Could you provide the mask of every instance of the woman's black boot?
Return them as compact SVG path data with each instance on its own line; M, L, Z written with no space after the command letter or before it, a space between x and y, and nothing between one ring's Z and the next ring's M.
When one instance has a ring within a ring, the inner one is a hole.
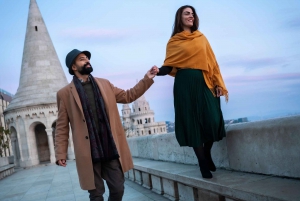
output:
M210 171L215 172L216 170L216 168L211 156L211 149L213 145L213 142L206 142L208 143L204 143L204 155L207 162L208 167Z
M213 177L208 167L206 160L199 160L198 163L199 161L200 170L203 178L207 178L208 179Z
M204 149L205 158L207 162L208 167L210 171L215 172L216 170L216 168L211 156L210 150L208 150Z

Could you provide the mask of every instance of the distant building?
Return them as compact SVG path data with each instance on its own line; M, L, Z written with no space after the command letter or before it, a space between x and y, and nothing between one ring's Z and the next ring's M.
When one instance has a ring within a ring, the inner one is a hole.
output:
M173 132L175 132L175 123L174 122L166 121L167 131L168 133Z
M0 88L0 127L3 127L5 130L8 129L8 125L5 123L4 114L3 115L4 110L8 107L9 104L12 100L13 95L6 91ZM4 151L4 155L6 156L10 156L11 154L11 144L9 144L10 149L4 149L1 147L0 146L1 151ZM7 140L6 136L3 136L5 141Z
M0 88L0 127L5 127L3 128L7 129L7 125L5 123L4 119L4 115L3 113L4 111L12 100L13 95L10 93Z
M238 118L238 123L247 122L248 122L248 118L246 117L242 117L244 118Z
M246 117L242 117L244 118L232 119L228 120L224 120L225 124L231 124L242 123L249 122L248 118Z
M140 98L135 101L134 102L132 106L132 111L128 104L124 104L122 110L122 117L121 117L126 137L131 137L144 136L154 134L163 134L167 133L166 124L167 123L163 121L161 122L155 122L154 117L154 111L150 109L149 103L146 100L144 96L141 96Z

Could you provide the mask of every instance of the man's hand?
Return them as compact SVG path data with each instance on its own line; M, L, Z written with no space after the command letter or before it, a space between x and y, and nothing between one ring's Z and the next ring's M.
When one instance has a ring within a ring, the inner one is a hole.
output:
M153 79L159 71L157 66L154 65L147 73L147 76L151 79Z
M67 163L66 164L66 160L62 159L60 160L57 161L57 162L59 166L61 166L66 167Z

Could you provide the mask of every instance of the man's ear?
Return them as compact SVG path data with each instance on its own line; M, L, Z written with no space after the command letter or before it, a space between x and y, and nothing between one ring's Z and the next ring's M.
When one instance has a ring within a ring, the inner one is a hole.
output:
M75 64L72 64L72 69L73 71L77 70Z

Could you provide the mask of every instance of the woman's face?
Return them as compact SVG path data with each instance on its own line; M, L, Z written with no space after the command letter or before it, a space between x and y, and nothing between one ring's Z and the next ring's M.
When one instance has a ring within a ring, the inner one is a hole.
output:
M182 23L183 25L183 29L186 30L191 30L189 29L193 26L194 18L194 14L192 9L188 7L184 9L181 16Z

